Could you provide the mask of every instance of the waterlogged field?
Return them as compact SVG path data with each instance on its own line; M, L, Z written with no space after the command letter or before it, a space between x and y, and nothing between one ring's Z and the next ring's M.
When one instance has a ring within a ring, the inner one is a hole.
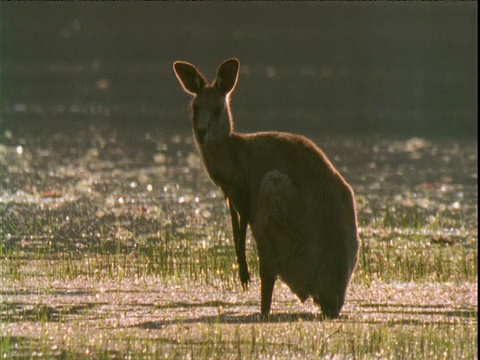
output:
M301 305L286 287L277 281L270 322L261 322L258 315L260 303L258 269L254 241L249 234L247 250L253 281L247 293L239 285L228 215L221 193L206 176L189 134L114 131L106 127L90 127L68 132L39 132L27 136L8 129L2 137L1 246L1 358L239 358L297 359L330 358L342 359L375 358L473 359L478 357L478 291L477 144L471 141L325 136L311 135L355 189L362 243L359 262L340 319L325 321L310 300Z

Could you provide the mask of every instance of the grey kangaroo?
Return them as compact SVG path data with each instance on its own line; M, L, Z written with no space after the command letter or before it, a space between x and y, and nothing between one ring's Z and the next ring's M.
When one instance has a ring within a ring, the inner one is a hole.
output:
M261 315L266 316L270 313L274 284L277 278L281 279L302 302L311 296L326 317L337 318L344 303L347 287L357 261L359 242L357 234L357 222L353 191L321 150L311 141L305 137L288 133L274 132L262 132L247 134L235 132L229 99L237 84L240 63L236 58L225 60L218 68L214 81L210 84L194 65L178 60L173 65L174 72L185 92L193 96L191 107L193 132L206 169L213 182L221 188L230 211L236 254L242 287L247 289L250 278L245 252L245 242L247 226L251 228L257 247L261 284Z

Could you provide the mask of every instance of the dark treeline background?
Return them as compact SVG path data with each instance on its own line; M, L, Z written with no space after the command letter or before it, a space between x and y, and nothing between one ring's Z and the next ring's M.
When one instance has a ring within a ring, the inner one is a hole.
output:
M188 129L186 106L189 100L182 92L172 72L172 61L180 59L195 63L211 80L219 63L228 57L238 57L242 64L240 82L232 101L238 130L245 131L278 129L299 132L397 133L409 136L450 136L477 137L477 2L322 2L288 3L270 2L220 3L134 2L4 3L0 5L2 28L2 121L6 127L28 127L37 124L57 126L90 122L109 122L120 128L130 126L161 129Z

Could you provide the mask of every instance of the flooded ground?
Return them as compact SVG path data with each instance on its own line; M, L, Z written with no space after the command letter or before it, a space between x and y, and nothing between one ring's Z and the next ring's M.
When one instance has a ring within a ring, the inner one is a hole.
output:
M341 317L334 321L323 321L311 300L303 305L295 301L287 288L277 283L272 315L268 324L259 320L258 309L259 286L255 283L249 292L219 290L210 286L167 285L160 281L115 282L111 281L92 283L78 281L26 284L12 293L3 294L4 309L8 309L8 322L1 326L8 341L4 349L9 349L7 358L54 358L157 359L202 358L252 359L263 358L300 359L333 358L373 358L476 359L477 288L469 283L391 284L354 285L351 290Z
M209 237L219 226L223 228L228 224L227 214L221 193L206 176L189 131L171 134L149 131L137 134L105 126L92 126L71 131L24 135L6 129L2 146L2 249L21 249L27 253L50 249L54 251L98 251L96 244L100 238L121 239L126 251L134 249L137 242L155 235L168 226L178 235L194 229L198 233L197 241L210 243ZM471 246L476 239L456 233L453 229L475 230L477 226L477 147L473 141L440 140L415 138L403 139L374 137L332 136L310 134L312 138L319 144L355 190L358 204L360 226L364 228L381 223L392 228L422 227L429 223L435 223L450 237L465 246ZM226 245L230 234L221 234L219 240Z
M182 358L189 357L212 358L310 358L330 356L365 357L402 353L406 358L424 350L422 357L431 358L431 349L445 349L446 358L475 357L477 302L477 143L468 140L349 136L308 134L316 141L355 189L362 242L361 258L340 320L324 322L312 303L299 304L289 290L278 282L275 292L271 322L263 325L258 319L259 299L258 269L253 239L249 236L247 252L254 281L248 293L242 291L238 282L227 210L220 192L206 176L189 130L164 132L139 126L122 129L105 123L54 128L38 126L28 131L20 127L5 129L2 140L2 190L0 200L2 211L2 353L8 357L77 358L92 356L103 358ZM458 339L456 347L450 346L450 338Z
M0 358L203 359L410 359L478 359L478 267L477 32L476 3L363 4L326 2L312 2L296 5L203 3L185 5L180 3L109 4L105 3L19 4L2 2L2 108L0 122L1 227ZM253 276L249 292L244 292L239 283L228 214L221 192L208 179L192 141L186 107L188 102L172 72L173 60L193 61L210 80L219 62L234 56L241 60L240 81L232 99L237 131L279 130L304 133L319 145L356 191L361 246L359 259L340 318L326 321L310 300L301 305L283 284L276 282L270 322L261 322L258 316L260 300L256 248L250 233L247 237L247 259Z

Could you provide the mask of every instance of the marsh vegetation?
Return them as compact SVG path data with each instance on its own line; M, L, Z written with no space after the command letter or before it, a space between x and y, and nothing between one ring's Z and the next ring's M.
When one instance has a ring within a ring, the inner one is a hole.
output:
M1 329L1 357L12 358L243 358L474 358L478 357L477 326L478 235L477 230L477 145L472 141L439 139L321 136L309 135L319 144L356 190L362 246L359 260L340 319L325 321L310 300L302 306L283 284L276 284L272 316L267 324L258 318L259 298L258 264L253 239L248 235L247 254L253 277L251 289L244 293L239 282L227 210L220 193L205 174L189 133L131 132L112 129L105 125L66 131L39 131L29 136L9 130L3 134L1 149L2 156Z

